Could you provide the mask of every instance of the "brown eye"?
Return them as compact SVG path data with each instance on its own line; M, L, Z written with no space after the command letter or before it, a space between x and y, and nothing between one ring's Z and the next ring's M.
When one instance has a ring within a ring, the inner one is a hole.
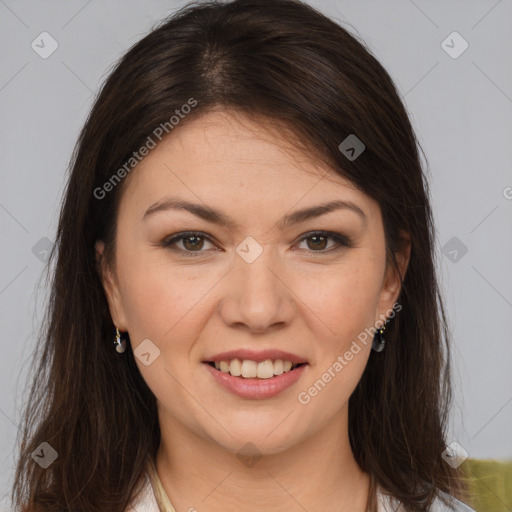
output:
M350 240L347 237L337 233L325 232L314 232L304 235L301 239L299 243L306 242L306 250L312 252L329 253L338 249L351 246ZM329 245L328 240L334 241L335 242Z
M163 246L182 253L184 254L199 253L206 252L204 243L214 245L206 236L199 233L180 233L162 242Z
M328 237L316 235L315 235L305 239L307 240L307 244L309 249L314 250L321 249L319 250L325 249L327 245L327 241Z
M186 250L194 251L202 248L204 244L204 238L194 235L192 236L184 237L182 238L183 242L183 246L184 246Z

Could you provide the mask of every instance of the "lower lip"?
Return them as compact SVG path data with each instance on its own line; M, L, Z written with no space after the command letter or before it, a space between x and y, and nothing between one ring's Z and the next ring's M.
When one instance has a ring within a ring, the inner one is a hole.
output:
M235 377L227 373L222 372L209 365L208 363L203 363L216 381L218 383L227 390L236 395L243 398L254 399L265 399L274 397L293 385L301 376L306 368L307 364L303 364L295 369L274 377L267 379L251 378Z

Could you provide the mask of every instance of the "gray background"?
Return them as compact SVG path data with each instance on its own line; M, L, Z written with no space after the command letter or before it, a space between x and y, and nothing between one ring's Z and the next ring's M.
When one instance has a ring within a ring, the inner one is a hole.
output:
M511 169L512 113L512 1L428 1L424 0L364 1L317 0L310 3L363 38L394 79L404 99L431 169L431 187L438 232L439 266L454 339L456 401L451 420L450 440L456 441L474 458L511 458L512 392L511 374L512 350L512 173ZM58 210L72 148L93 100L111 65L151 28L153 24L185 3L172 1L112 0L23 1L0 0L1 65L0 70L0 229L2 244L0 272L1 344L0 377L0 501L8 492L14 464L14 447L22 395L26 387L28 361L41 320L46 290L41 277L47 247L54 239ZM58 42L58 50L44 60L30 45L45 30ZM470 46L456 59L444 51L459 52L463 43L452 36L442 47L442 42L456 30Z

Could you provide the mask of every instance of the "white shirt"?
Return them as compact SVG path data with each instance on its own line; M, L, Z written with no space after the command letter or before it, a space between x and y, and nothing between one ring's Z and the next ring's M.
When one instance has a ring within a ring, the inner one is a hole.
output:
M161 512L157 500L157 495L163 504L162 509L168 512L176 512L162 488L159 496L159 490L154 490L148 473L146 473L143 488L137 498L133 500L125 512ZM451 497L453 504L453 508L449 508L437 497L429 512L475 512L474 510L455 498ZM378 512L402 512L403 508L399 504L397 500L382 493L378 486L377 491Z

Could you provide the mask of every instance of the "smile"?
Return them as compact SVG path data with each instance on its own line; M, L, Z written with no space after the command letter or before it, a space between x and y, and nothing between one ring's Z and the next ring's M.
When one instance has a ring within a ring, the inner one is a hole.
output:
M266 379L286 373L305 363L292 363L291 361L279 359L274 360L270 359L259 362L247 359L241 360L237 358L230 360L216 361L207 363L224 373L228 373L233 376L237 377Z
M299 380L309 363L293 363L289 361L275 360L267 360L258 363L250 360L237 360L215 362L209 361L202 364L213 378L215 383L232 394L248 399L267 399L278 395L289 388ZM261 364L261 373L262 377L259 377ZM232 368L234 373L239 375L231 374Z

